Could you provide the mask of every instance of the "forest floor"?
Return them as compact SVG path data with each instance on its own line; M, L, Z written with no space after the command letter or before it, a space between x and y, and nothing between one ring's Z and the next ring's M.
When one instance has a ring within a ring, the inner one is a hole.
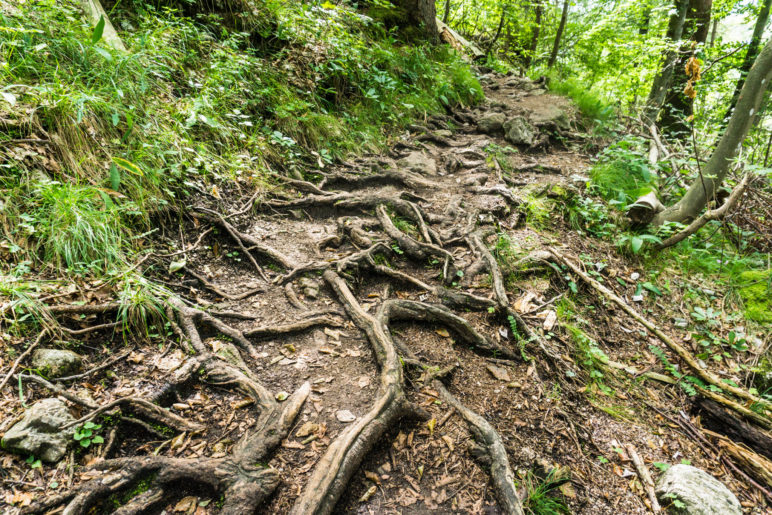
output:
M149 278L182 298L171 325L182 338L149 343L140 336L110 348L111 328L84 333L81 348L89 369L110 364L60 388L98 407L125 397L157 401L178 417L114 422L104 419L106 443L70 453L59 465L31 468L21 456L0 455L3 484L0 511L13 512L22 503L39 509L69 502L76 508L124 506L125 512L154 505L157 512L215 513L244 507L232 478L208 479L234 463L258 463L257 469L279 474L260 487L261 514L333 504L338 513L499 513L507 495L495 478L513 474L519 497L535 509L534 485L546 485L577 514L647 513L649 503L626 446L631 444L657 479L657 464L691 463L723 481L751 513L765 512L763 495L729 467L703 441L694 401L677 386L651 379L667 372L648 346L671 352L627 314L589 287L556 256L561 256L598 279L678 342L687 334L672 321L684 316L678 287L668 296L636 295L648 272L638 260L622 258L609 243L577 233L560 213L559 206L582 189L591 163L584 140L573 129L574 107L527 79L491 74L483 78L488 100L481 106L427 119L384 155L370 155L315 171L316 182L289 180L274 192L263 192L258 202L237 183L195 199L179 227L165 222L144 244L157 250L140 265ZM112 322L117 306L98 284L56 291L60 323L72 331ZM502 132L481 133L477 122L495 112L551 122L556 109L566 116L554 126L543 127L535 145L509 152ZM6 389L0 404L4 432L23 413L23 404ZM268 425L282 437L258 452L249 438ZM50 386L27 381L23 393L27 403L50 396ZM511 472L502 469L494 453L502 443ZM204 308L212 318L198 316L194 305ZM92 408L75 406L77 417ZM120 480L101 480L108 471Z

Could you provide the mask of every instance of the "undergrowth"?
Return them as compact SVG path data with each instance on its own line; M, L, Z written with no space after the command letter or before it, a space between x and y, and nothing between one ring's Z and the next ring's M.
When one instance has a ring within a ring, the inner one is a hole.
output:
M374 151L387 144L389 135L418 117L458 104L472 104L482 99L482 89L468 66L446 45L402 44L398 34L372 19L346 7L289 2L264 2L252 23L204 8L181 11L138 2L119 3L109 14L128 51L114 50L96 34L74 0L45 1L7 5L0 9L0 83L4 84L0 110L5 130L0 136L0 253L11 262L67 267L71 273L106 272L131 257L131 236L150 227L153 218L181 205L190 193L218 195L217 185L236 178L263 188L275 173L298 175L302 164L324 167L353 152Z

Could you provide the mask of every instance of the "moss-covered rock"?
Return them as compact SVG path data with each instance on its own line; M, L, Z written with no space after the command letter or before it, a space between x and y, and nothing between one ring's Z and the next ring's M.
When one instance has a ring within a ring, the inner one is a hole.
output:
M768 270L766 271L751 271L743 272L740 276L740 282L741 286L739 292L744 304L745 310L745 318L757 322L772 322L772 271Z

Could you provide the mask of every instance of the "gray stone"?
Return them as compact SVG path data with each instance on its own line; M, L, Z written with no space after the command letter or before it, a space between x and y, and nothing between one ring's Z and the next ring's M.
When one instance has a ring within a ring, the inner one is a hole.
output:
M75 420L63 402L55 398L49 398L38 401L27 410L22 420L10 428L5 434L2 440L2 447L11 451L24 455L33 455L47 462L56 462L64 456L68 443L73 439L75 427L64 430L59 429Z
M488 113L479 119L477 123L480 131L487 134L493 134L503 130L503 125L506 121L506 116L502 113L497 113Z
M437 175L437 168L436 161L422 152L420 151L413 151L405 157L399 160L397 164L401 168L408 171L426 175Z
M37 349L33 354L31 362L33 368L40 370L43 374L50 378L57 378L76 374L81 371L82 364L82 360L81 356L71 351L56 349L47 349Z
M505 139L510 142L517 145L533 145L534 141L534 133L533 128L525 118L521 116L519 116L509 120L502 125L505 132Z
M684 515L742 515L742 508L737 498L726 486L709 474L693 466L678 464L670 467L657 482L656 493L663 507L668 506L668 512ZM678 508L673 505L673 500L678 500L684 507Z
M529 114L529 119L532 124L537 127L550 129L555 128L565 129L569 128L569 120L564 108L556 103L542 103L535 107Z
M319 296L320 283L312 278L304 277L299 280L299 284L305 296L311 299L315 299Z

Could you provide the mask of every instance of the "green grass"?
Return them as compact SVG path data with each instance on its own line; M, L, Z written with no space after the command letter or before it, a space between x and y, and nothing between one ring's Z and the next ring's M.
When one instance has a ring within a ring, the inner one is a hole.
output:
M571 98L578 108L585 120L588 127L607 127L613 124L616 118L616 110L604 100L598 92L588 85L574 78L565 78L560 76L557 72L552 71L547 73L548 87L551 92Z
M530 470L524 480L526 492L526 496L523 502L523 508L528 515L556 515L569 514L570 510L561 494L557 491L561 484L565 483L565 480L555 480L553 472L551 472L542 480L538 479Z
M213 185L236 179L262 187L271 173L296 174L310 163L327 165L337 158L383 148L393 134L417 118L460 104L474 104L483 98L482 89L466 63L451 48L414 42L408 46L380 23L345 7L295 2L263 2L247 20L201 9L193 18L174 10L134 2L120 3L109 13L128 51L115 51L102 41L92 42L93 31L74 0L21 3L0 15L0 79L11 96L0 99L0 117L10 121L0 139L0 204L0 246L11 249L12 261L68 268L71 273L102 273L132 258L131 236L150 229L152 219L170 208L182 206L190 193L211 191ZM31 152L22 153L7 141L14 139L46 139Z

